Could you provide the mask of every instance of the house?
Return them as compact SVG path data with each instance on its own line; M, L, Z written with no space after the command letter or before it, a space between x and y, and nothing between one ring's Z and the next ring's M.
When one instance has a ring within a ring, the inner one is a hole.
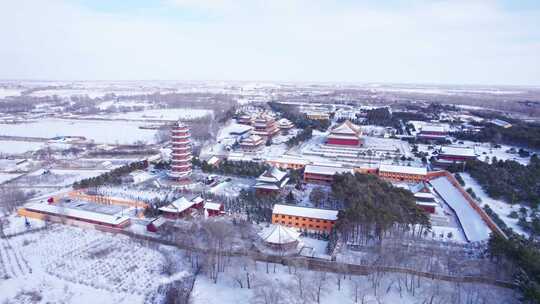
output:
M330 145L347 146L361 146L362 142L361 138L362 132L360 127L354 124L348 120L347 120L331 130L329 135L327 138L326 143Z
M127 227L130 223L129 217L122 215L101 213L97 212L69 207L48 203L35 203L26 205L18 210L18 214L21 216L45 220L50 220L56 222L62 222L64 221L72 223L80 222L90 224L108 227L111 228L122 228Z
M309 231L329 233L335 224L337 219L338 211L336 210L331 210L315 208L303 207L288 205L275 204L273 208L272 217L272 223Z
M147 230L147 231L157 233L162 226L167 222L165 218L161 217L158 217L154 219L146 226Z
M305 166L303 178L304 182L311 183L332 183L333 179L336 174L353 173L353 169L345 168L341 166L335 165L320 165L310 164Z
M459 147L443 146L438 153L437 157L437 161L458 162L463 162L469 160L475 159L477 156L474 149L472 148Z
M420 131L417 135L417 138L421 139L434 140L445 140L448 135L448 131L447 130L444 126L434 125L425 125L421 127Z
M282 171L276 167L272 167L268 169L256 179L256 183L254 187L257 194L270 194L279 192L287 183L289 180L288 174L286 171Z
M242 150L250 152L255 151L259 149L263 146L264 142L264 140L261 136L257 135L251 135L247 137L242 139L239 144Z
M208 201L204 203L205 216L210 217L219 216L224 214L224 207L222 203L217 203Z
M189 215L191 215L194 211L202 209L204 201L201 197L196 197L193 199L189 200L184 197L181 197L168 205L158 208L159 211L164 217L174 219L183 217Z
M397 165L393 165L381 164L378 173L380 177L395 180L401 181L416 182L425 181L427 178L427 168L423 167L416 167Z

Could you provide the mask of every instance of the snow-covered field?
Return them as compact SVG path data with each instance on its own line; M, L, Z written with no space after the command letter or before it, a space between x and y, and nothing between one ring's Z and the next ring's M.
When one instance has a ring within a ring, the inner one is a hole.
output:
M109 117L114 118L122 119L145 120L167 120L190 119L194 119L213 114L213 110L201 109L175 108L173 109L156 109L140 111L123 113L115 114Z
M0 172L0 184L7 182L21 175L22 174L14 173L4 173Z
M17 180L18 185L19 184L35 186L49 186L62 187L71 186L75 182L80 180L97 176L103 173L107 172L107 170L75 170L53 169L46 173L43 169L39 169L39 170L32 172L25 176Z
M0 135L16 136L35 137L50 138L58 136L83 136L98 143L119 144L130 144L139 141L144 141L150 143L154 143L155 130L141 129L139 127L141 123L118 121L88 121L60 119L43 119L43 120L18 124L2 124L0 130Z
M246 288L245 275L240 262L236 265L220 276L216 284L203 275L197 276L192 296L193 304L215 304L232 303L239 304L258 303L317 303L317 288L321 281L320 303L325 304L339 303L344 304L360 303L373 304L403 304L430 303L430 299L435 303L451 303L451 299L458 299L456 303L466 303L468 298L480 299L478 303L518 303L512 291L479 284L461 284L458 292L458 287L452 283L423 279L419 280L419 286L415 290L414 294L406 289L403 277L399 277L398 284L398 275L392 274L383 275L379 278L367 276L341 276L339 289L337 274L322 273L300 269L290 269L286 266L272 264L268 265L268 274L266 271L267 265L263 263L250 264L248 268L252 274L251 289ZM377 282L377 293L374 292L373 282ZM238 279L243 280L243 288L238 284ZM264 302L264 299L273 299L274 301ZM298 282L302 282L301 289ZM253 301L256 296L258 301Z
M13 96L18 96L21 94L22 90L18 89L4 88L0 88L0 99L2 99L6 97Z
M0 153L13 154L21 154L30 151L34 151L39 149L43 147L43 143L37 142L12 141L4 140L0 140Z
M0 302L6 303L143 303L146 296L154 292L165 277L161 274L163 265L163 258L160 252L143 246L124 236L108 234L92 230L85 230L67 226L54 225L49 229L35 233L25 234L9 239L1 239L0 254L1 262L0 271L4 280L0 280Z

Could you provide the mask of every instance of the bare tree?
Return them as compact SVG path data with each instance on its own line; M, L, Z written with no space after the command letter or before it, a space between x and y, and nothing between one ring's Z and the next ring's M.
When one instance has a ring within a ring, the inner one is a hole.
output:
M253 286L253 296L250 303L257 304L283 304L288 303L283 292L284 288L283 284L273 280L266 278L259 278Z

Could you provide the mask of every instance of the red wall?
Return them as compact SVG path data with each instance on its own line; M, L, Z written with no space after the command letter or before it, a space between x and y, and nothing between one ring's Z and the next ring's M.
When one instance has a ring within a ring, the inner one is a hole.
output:
M352 146L356 146L359 145L360 141L357 139L337 139L331 138L327 140L327 144L338 145Z

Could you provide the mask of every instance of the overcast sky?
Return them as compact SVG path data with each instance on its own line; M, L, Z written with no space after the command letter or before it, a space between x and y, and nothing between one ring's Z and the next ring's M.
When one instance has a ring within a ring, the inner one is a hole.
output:
M241 80L377 82L540 85L540 1L536 0L451 0L447 1L398 0L122 0L0 0L0 79L108 80L162 79L167 80Z

